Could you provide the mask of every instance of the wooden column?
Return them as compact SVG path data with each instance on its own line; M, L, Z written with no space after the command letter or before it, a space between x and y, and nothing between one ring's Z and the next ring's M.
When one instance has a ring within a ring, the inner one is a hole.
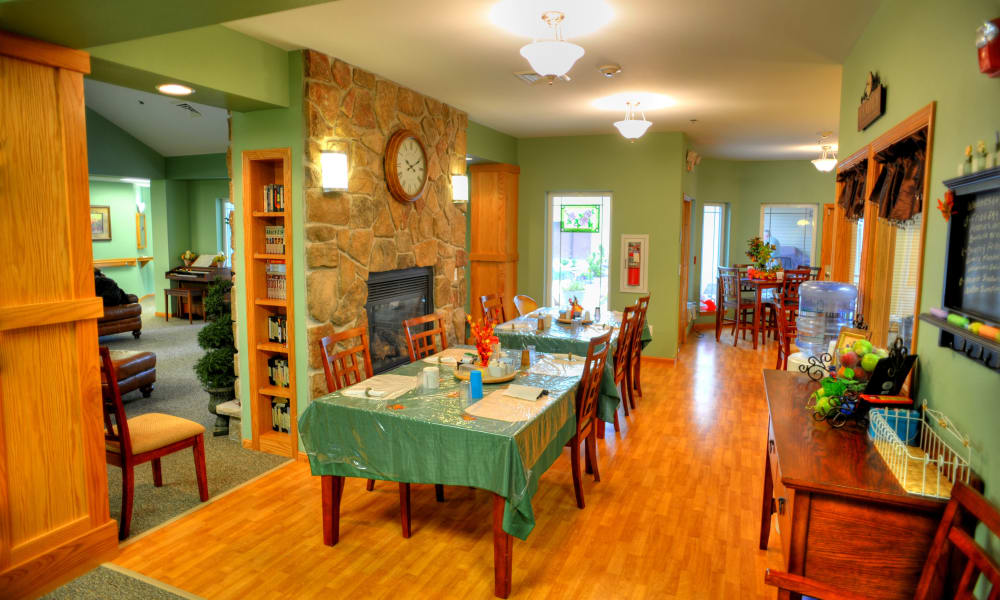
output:
M0 32L0 253L0 278L4 282L0 298L0 598L36 597L117 554L117 525L109 516L96 320L104 314L102 301L95 297L92 267L83 77L89 70L89 54Z
M512 298L518 293L517 282L517 266L518 190L519 166L498 163L474 165L470 167L471 177L471 246L470 251L471 273L471 314L475 320L483 318L479 299L481 295L499 294L503 297L505 312L509 319L517 315Z

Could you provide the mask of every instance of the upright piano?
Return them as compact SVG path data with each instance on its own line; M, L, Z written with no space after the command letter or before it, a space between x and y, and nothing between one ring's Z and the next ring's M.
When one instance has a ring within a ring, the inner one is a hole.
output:
M165 276L170 282L170 289L190 289L199 291L197 299L200 304L208 287L214 283L216 279L231 280L232 276L231 267L209 267L179 266L166 271ZM170 311L170 294L165 291L165 310Z

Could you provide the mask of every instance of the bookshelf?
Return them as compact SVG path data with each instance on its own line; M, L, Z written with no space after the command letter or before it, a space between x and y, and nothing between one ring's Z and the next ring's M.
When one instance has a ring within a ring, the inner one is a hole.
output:
M246 151L242 153L243 179L244 253L245 257L249 378L253 449L294 458L298 451L294 341L294 324L291 189L291 152L289 148Z

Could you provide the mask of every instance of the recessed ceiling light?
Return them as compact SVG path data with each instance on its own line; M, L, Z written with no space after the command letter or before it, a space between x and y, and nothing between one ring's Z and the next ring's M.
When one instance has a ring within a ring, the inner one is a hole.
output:
M643 111L648 111L665 108L675 105L676 101L671 97L666 95L646 92L625 92L597 99L592 102L592 106L601 110L620 111L628 102L637 103L641 105Z
M179 96L184 96L192 94L194 90L187 86L174 83L168 83L157 86L158 91L164 94Z
M493 24L515 35L541 40L551 37L551 31L546 23L539 18L543 11L560 11L565 17L561 24L562 36L571 39L590 34L604 26L614 18L614 12L604 0L546 0L542 2L535 0L502 0L493 6L490 12L490 19Z

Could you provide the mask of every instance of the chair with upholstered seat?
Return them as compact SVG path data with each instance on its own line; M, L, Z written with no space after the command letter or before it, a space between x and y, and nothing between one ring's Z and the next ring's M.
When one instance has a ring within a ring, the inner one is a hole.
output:
M157 413L146 413L127 420L118 385L117 375L107 347L100 347L101 371L103 381L102 392L105 434L106 460L108 464L121 468L123 472L122 508L119 526L119 539L125 539L129 535L133 506L134 484L134 469L136 465L151 461L154 485L160 488L163 484L160 457L191 447L193 452L199 496L202 502L208 500L207 478L205 469L204 428L201 424L175 416Z
M496 294L489 294L480 297L480 302L484 318L496 324L504 323L507 320L503 303L503 297Z
M571 450L571 465L575 492L578 508L583 509L585 506L579 456L580 443L585 442L585 456L587 472L592 473L595 483L600 481L597 459L596 435L598 428L603 429L603 423L598 421L596 410L601 390L601 383L610 346L611 330L604 334L590 340L581 378L577 388L575 400L576 416L576 431L566 445Z
M526 295L517 295L513 298L513 302L518 312L519 316L523 316L537 309L539 305L534 299Z

